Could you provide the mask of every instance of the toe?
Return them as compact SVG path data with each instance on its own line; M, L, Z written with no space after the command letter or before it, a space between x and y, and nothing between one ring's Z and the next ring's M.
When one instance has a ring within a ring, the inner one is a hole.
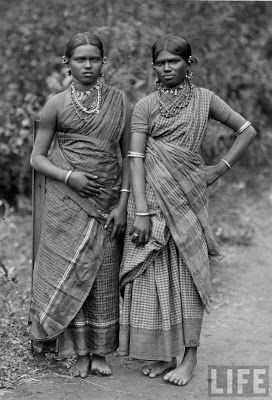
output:
M181 380L179 378L175 378L173 381L174 384L178 385L178 382Z
M173 383L175 379L175 376L171 375L168 380L169 380L169 382Z

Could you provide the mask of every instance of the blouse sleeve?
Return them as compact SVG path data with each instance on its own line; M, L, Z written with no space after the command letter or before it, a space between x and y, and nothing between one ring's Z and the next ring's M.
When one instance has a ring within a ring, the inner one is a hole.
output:
M138 133L142 133L147 135L148 131L148 103L145 98L143 98L137 102L133 111L131 122L131 134Z
M233 111L231 107L217 95L213 93L211 99L210 106L210 110L209 117L223 123L225 123L228 119L232 111Z

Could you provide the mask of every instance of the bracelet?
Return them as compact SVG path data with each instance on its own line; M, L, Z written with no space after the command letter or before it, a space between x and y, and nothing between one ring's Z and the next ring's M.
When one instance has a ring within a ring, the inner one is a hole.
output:
M251 125L251 122L247 121L235 132L236 136L240 135L243 131Z
M231 165L224 159L222 157L221 161L225 163L226 166L230 169L231 169Z
M120 189L120 192L125 192L130 193L130 190L128 189L122 188L124 189Z
M145 158L145 155L146 154L137 152L129 151L127 156L130 157L141 158Z
M67 184L68 182L68 180L70 176L73 171L71 170L69 170L66 175L65 180L64 178L64 183Z
M138 216L148 216L151 214L148 212L135 212L135 215Z

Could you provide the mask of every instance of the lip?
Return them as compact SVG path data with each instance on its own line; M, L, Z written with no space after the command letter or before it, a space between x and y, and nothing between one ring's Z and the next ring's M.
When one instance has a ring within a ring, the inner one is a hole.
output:
M91 76L94 74L91 72L83 72L83 75L87 76Z
M162 78L165 79L171 79L175 77L174 75L163 75Z

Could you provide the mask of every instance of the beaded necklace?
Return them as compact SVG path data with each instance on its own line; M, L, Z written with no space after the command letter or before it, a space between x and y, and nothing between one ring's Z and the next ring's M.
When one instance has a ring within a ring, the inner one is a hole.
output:
M72 82L71 87L71 96L73 107L76 113L80 119L84 120L88 119L92 114L99 113L101 106L101 87L98 82L87 91L83 92L76 90L74 82ZM88 99L94 95L94 97L91 102L91 103L87 108L82 102ZM96 89L96 93L92 92Z
M169 118L176 115L180 110L188 105L190 100L192 96L192 86L186 79L183 85L179 85L178 87L172 88L166 88L160 85L157 90L157 95L159 104L159 108L160 112L164 117ZM170 106L165 104L163 100L163 96L170 102ZM172 94L175 94L173 99Z

